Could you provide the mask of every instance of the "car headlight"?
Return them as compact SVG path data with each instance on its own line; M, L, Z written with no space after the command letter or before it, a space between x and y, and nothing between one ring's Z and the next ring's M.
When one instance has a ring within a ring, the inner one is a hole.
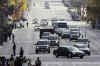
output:
M55 42L58 43L58 41Z

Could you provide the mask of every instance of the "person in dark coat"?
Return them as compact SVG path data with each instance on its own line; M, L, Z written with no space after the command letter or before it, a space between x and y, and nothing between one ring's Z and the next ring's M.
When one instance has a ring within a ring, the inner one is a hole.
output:
M26 24L28 29L28 22Z
M35 66L41 66L41 61L38 56L37 59L35 62Z
M20 50L20 57L23 57L24 53L23 47L21 47Z
M15 38L15 36L12 32L12 42L14 42Z
M1 62L2 66L5 66L6 62L6 58L3 56L1 60Z
M15 57L16 53L16 45L14 41L13 46L13 54Z

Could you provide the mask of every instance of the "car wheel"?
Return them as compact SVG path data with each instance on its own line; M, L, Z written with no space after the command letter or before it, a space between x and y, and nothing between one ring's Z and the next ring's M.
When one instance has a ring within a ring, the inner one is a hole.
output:
M58 56L60 55L56 54L56 58L60 57Z
M38 54L38 51L36 51L36 54Z
M59 44L57 44L57 47L59 47Z
M50 53L50 50L48 50L48 53Z
M84 57L85 56L80 56L80 59L83 59Z
M53 55L56 55L55 49L53 52Z
M89 51L88 55L90 56L91 54Z

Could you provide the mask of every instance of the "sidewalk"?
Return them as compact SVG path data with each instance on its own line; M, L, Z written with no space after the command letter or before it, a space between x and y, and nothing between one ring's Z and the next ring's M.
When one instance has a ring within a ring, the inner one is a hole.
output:
M0 56L10 56L12 54L11 51L12 47L13 43L12 45L12 40L7 39L9 40L8 41L3 43L3 46L0 46ZM15 30L15 29L14 28L14 30ZM14 33L14 32L13 31L13 33Z

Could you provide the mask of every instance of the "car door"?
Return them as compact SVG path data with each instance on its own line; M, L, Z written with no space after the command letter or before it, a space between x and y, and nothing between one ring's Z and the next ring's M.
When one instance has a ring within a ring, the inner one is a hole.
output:
M69 52L67 48L65 47L64 46L63 51L64 56L68 56L67 55Z
M63 47L60 47L58 51L59 55L62 56L66 56L67 52L67 48Z
M64 51L63 47L59 47L58 50L58 52L57 52L59 56L63 56L64 52Z

